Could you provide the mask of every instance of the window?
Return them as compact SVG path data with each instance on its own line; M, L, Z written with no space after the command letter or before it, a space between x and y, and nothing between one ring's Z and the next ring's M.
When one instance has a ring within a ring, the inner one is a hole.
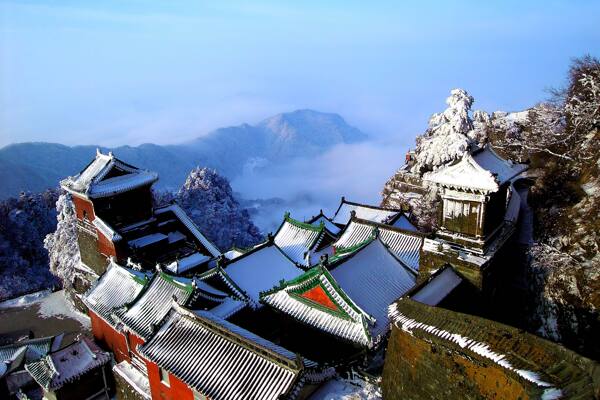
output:
M86 210L83 210L83 219L86 220L88 219L87 212Z
M159 368L160 378L161 382L167 386L170 386L169 380L169 376L168 372L164 369L160 367Z
M208 400L208 397L200 393L195 390L193 390L193 396L194 400Z

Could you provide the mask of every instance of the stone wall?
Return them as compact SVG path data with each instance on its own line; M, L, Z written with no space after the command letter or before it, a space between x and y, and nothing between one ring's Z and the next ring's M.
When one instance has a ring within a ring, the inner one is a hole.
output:
M100 253L98 246L98 237L82 227L78 226L78 243L81 257L81 261L99 275L100 275L105 271L108 264L106 256Z
M448 349L442 344L418 339L399 329L394 329L389 340L382 384L382 388L385 399L437 399L514 399L519 398L523 400L532 398L532 394L519 382L507 374L501 367L488 365L470 360L463 355Z
M489 320L436 307L430 307L409 299L402 299L395 306L397 311L388 345L382 381L382 390L385 399L429 399L436 398L487 399L535 399L560 391L563 399L600 399L600 365L561 346L515 328ZM539 381L547 382L547 386L535 383L515 371L519 369L536 376ZM511 368L496 361L489 354L501 355ZM422 325L401 321L399 316ZM457 335L461 335L462 345L456 339ZM426 327L435 327L435 331Z

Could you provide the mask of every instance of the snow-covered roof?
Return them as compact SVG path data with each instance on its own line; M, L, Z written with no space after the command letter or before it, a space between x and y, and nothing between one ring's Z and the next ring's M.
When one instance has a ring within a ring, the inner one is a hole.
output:
M454 290L463 280L454 270L451 266L446 266L433 275L421 286L410 295L413 300L432 306L436 306Z
M58 350L61 346L64 334L59 335L25 340L24 340L0 347L0 365L7 365L7 370L11 370L21 367L23 362L29 362L36 361L48 354L49 352Z
M458 162L441 168L425 175L423 179L447 188L476 191L486 193L496 192L502 184L509 181L529 168L523 164L516 164L509 160L504 159L494 152L491 146L487 145L483 148L472 153L466 152Z
M147 235L131 240L128 243L130 247L135 248L141 248L155 244L168 239L167 235L157 232L155 233L151 233Z
M330 230L331 234L336 235L340 232L341 228L334 223L333 220L323 214L322 209L319 214L313 217L306 222L316 227L320 226L322 223L325 227L325 229Z
M275 286L282 280L288 280L296 277L305 272L296 266L277 246L271 243L266 243L229 262L224 269L224 270L217 266L216 271L228 283L232 283L247 297L251 300L253 306L259 306L259 293Z
M233 248L228 251L224 253L223 254L224 257L230 260L234 259L244 254L244 251L240 250L242 249Z
M286 214L283 222L274 237L274 242L293 262L306 266L310 265L310 260L309 253L318 245L324 234L324 226L322 225L316 227L310 224L300 222L289 217L289 214Z
M418 230L410 221L406 215L402 214L393 224L390 224L394 227L395 227L406 230L416 232L418 232Z
M381 224L375 224L369 221L357 219L353 219L347 226L333 246L338 251L347 248L352 248L368 240L374 233L377 228L381 241L407 266L416 271L419 269L420 251L423 241L423 237L419 234L399 229L389 226Z
M261 301L301 322L315 327L333 335L363 346L371 346L371 336L369 326L374 323L374 319L356 305L337 283L326 268L318 265L299 277L286 282L281 286L261 294Z
M190 255L174 261L166 266L165 268L169 271L175 274L181 274L194 268L210 260L212 257L196 252Z
M110 354L103 351L90 339L83 337L78 341L58 351L51 353L38 361L26 364L25 368L30 374L36 382L46 390L55 390L60 388L66 384L74 381L89 371L93 369L97 368L110 362L111 358Z
M175 204L173 204L168 206L159 208L155 210L155 214L159 215L168 212L172 212L183 224L192 234L207 250L213 257L218 257L221 253L217 247L205 237L188 215L187 215L183 209Z
M416 279L415 273L401 263L388 249L379 237L371 237L356 250L347 256L337 259L331 266L331 272L327 271L324 266L318 266L299 276L261 294L262 301L297 320L329 333L358 344L370 347L377 344L388 328L387 309L390 304L403 295L414 286Z
M211 313L221 318L226 319L230 317L247 306L247 303L244 301L235 299L231 297L227 297L223 302L209 310Z
M331 270L331 274L342 289L355 304L375 319L375 324L371 329L373 339L375 344L388 329L388 319L387 314L388 306L403 295L415 285L416 277L413 271L406 267L393 255L380 238L376 237L369 243L349 256L344 258Z
M176 297L178 304L185 304L193 293L192 281L188 279L178 278L170 276L161 272L154 277L146 290L124 314L120 318L121 322L129 329L143 338L146 339L152 335L155 327L167 314L171 307L172 300Z
M89 198L98 198L105 197L129 191L143 186L150 185L158 180L158 174L132 166L118 159L112 153L102 154L98 149L95 159L82 171L74 177L70 177L61 181L61 187L70 193L74 193Z
M309 364L297 358L295 354L222 319L209 312L197 311L193 313L177 306L171 313L168 319L154 337L140 349L142 355L174 375L192 388L212 399L275 399L292 397L299 388L295 386L299 380L302 368Z
M92 223L98 230L103 235L109 240L113 242L117 242L121 240L122 236L113 228L107 223L96 215Z
M117 310L129 304L136 299L148 282L151 275L139 272L121 266L111 260L106 272L97 280L82 298L88 308L111 324L115 323L112 314L118 312Z
M402 212L401 210L393 209L387 209L379 207L357 203L347 201L343 196L341 202L332 220L335 223L342 226L347 224L350 220L352 211L354 211L357 218L379 223L393 223L394 221Z

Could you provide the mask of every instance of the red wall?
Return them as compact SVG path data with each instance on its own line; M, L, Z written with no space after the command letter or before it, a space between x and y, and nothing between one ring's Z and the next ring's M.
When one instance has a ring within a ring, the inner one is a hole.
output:
M83 212L86 211L88 221L92 222L95 218L94 208L92 203L88 200L73 195L72 200L76 211L76 215L79 220L83 221Z
M98 237L97 243L98 249L99 252L107 256L115 256L117 259L117 252L114 243L110 240L105 237L100 231L97 231Z
M137 346L142 346L145 342L143 339L134 334L130 332L128 335L129 343L129 347L131 352L136 354L137 356L141 357L137 350Z
M103 344L113 352L116 361L119 362L125 360L129 362L130 360L125 335L116 330L104 320L93 312L92 310L88 309L88 313L91 319L92 331L95 339Z
M168 386L161 382L160 377L159 368L157 364L147 360L146 362L151 393L153 399L178 400L193 400L193 394L191 389L183 382L171 374L169 374L169 379L170 385Z

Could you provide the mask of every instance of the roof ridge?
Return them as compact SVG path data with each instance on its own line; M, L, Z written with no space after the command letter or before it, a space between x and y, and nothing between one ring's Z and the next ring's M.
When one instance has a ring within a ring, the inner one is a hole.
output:
M427 236L427 234L423 232L417 231L408 230L403 228L390 225L369 220L358 218L360 217L353 217L348 225L352 222L358 223L366 225L374 226L378 228L395 232L417 237L423 238Z
M320 224L319 226L315 226L308 223L297 220L291 217L289 212L284 213L284 222L287 222L299 228L300 228L317 232L319 232L324 229L324 224ZM280 228L277 232L282 228L280 226Z

